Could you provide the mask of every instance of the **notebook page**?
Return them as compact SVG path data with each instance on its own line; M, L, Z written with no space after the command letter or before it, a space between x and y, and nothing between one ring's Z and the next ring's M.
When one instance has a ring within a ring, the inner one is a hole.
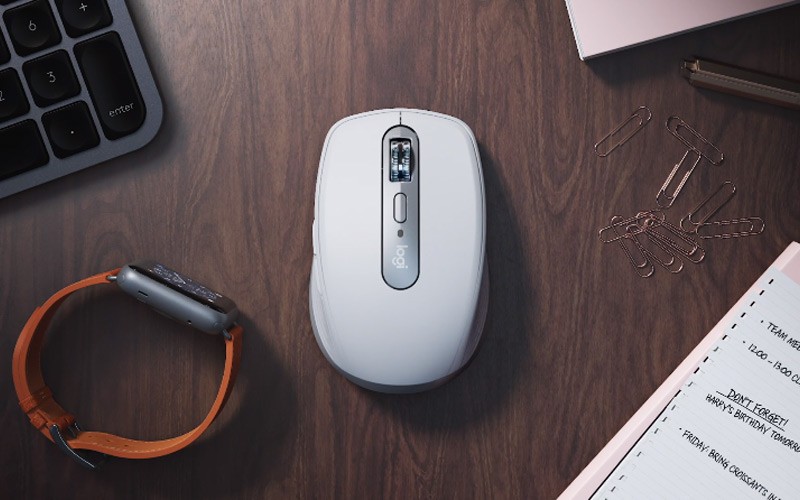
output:
M737 311L722 337L712 348L706 358L640 439L594 494L591 499L656 499L729 498L783 500L800 497L800 337L800 285L778 269L770 268L761 278Z

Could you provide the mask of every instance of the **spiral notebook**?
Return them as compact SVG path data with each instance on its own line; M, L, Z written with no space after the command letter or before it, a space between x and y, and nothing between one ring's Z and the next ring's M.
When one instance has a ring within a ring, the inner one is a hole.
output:
M674 498L688 499L729 498L783 500L800 497L800 334L800 244L792 243L637 412L559 498L600 500Z

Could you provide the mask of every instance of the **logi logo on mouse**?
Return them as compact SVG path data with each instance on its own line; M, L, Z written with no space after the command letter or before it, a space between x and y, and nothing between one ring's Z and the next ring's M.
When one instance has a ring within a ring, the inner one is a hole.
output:
M396 245L395 255L391 261L394 266L398 269L407 269L405 255L408 245Z

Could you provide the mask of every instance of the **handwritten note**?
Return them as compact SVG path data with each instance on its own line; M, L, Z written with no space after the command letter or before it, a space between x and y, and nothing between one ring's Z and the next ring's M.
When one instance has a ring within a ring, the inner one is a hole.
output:
M654 499L729 498L783 500L800 497L800 285L776 269L770 269L759 281L707 357L637 443L593 495L591 499Z

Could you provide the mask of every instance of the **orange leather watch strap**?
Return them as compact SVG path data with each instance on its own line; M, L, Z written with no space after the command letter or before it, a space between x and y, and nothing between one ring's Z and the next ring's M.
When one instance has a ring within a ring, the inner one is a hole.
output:
M73 293L86 287L103 284L110 284L108 276L115 275L120 270L116 269L108 272L95 275L77 282L64 288L53 295L42 305L36 308L24 326L15 347L12 364L12 377L21 408L28 416L32 424L51 440L49 429L50 425L55 424L61 429L65 429L74 423L74 418L52 399L52 393L44 382L41 367L41 352L45 333L55 313L64 300Z
M226 360L221 384L214 402L209 412L203 421L196 427L183 435L168 439L153 441L142 441L125 438L101 432L79 431L75 437L66 441L72 448L90 450L118 457L139 459L159 457L175 452L187 446L196 440L211 424L220 412L232 390L240 361L243 330L240 325L236 325L228 331L231 339L226 339Z
M195 441L210 425L220 412L232 390L240 363L243 329L238 324L228 330L225 341L226 357L222 380L214 402L208 414L198 426L183 435L168 439L153 441L139 441L101 432L83 431L76 428L74 417L63 409L52 397L52 393L45 383L41 372L41 351L45 333L56 311L66 298L76 291L90 286L113 283L108 276L115 276L120 269L95 275L68 286L56 293L35 310L23 328L14 351L12 366L13 381L21 408L28 416L32 424L50 440L54 441L52 434L53 425L57 427L69 448L76 450L90 450L117 457L138 459L159 457L180 450Z

